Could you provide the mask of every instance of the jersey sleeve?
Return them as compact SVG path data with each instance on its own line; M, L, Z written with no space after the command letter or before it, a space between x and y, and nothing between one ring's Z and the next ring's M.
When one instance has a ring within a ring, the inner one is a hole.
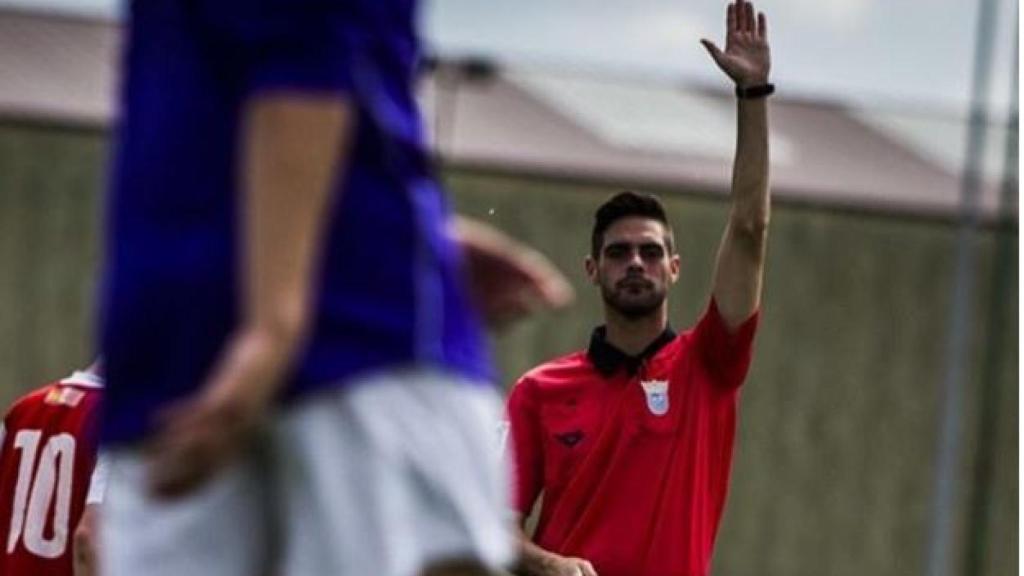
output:
M212 34L225 41L223 45L233 47L225 52L225 60L232 62L241 76L243 89L249 94L272 91L347 93L353 89L353 73L359 61L360 30L367 28L361 17L360 2L343 2L319 0L267 0L256 2L218 0L204 3Z
M523 378L513 388L508 401L507 409L512 449L511 449L514 484L514 508L523 518L529 514L542 488L543 478L543 459L542 434L539 415L539 408L536 400L534 386L529 379Z
M753 343L761 311L756 311L738 327L731 329L727 326L713 297L707 309L694 330L694 342L701 361L716 384L729 389L737 388L744 382L752 359Z
M105 497L108 476L109 474L109 459L105 452L99 452L90 478L90 482L86 498L86 505L97 504L101 504Z

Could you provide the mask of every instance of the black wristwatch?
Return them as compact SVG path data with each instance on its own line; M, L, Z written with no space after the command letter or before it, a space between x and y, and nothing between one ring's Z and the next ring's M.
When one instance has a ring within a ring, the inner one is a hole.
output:
M737 98L744 99L753 99L766 97L774 93L775 89L774 85L770 83L756 85L743 88L737 84L735 92Z

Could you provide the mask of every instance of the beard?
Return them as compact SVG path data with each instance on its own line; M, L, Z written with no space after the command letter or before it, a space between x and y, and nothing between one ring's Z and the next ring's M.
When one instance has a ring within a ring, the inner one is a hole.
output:
M601 292L602 298L606 305L629 320L634 320L649 316L659 310L666 299L667 291L664 286L660 286L646 279L633 277L627 277L613 285L608 282L601 282Z

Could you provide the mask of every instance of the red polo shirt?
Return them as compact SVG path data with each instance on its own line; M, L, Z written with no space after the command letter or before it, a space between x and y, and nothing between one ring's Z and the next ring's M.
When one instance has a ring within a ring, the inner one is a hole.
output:
M676 336L663 335L630 371L628 359L596 335L590 348L546 363L525 374L513 389L508 407L514 453L517 511L526 516L543 490L544 500L534 541L544 549L589 560L601 576L703 576L708 573L716 534L725 502L733 450L738 392L749 368L758 313L730 333L713 300L695 328Z

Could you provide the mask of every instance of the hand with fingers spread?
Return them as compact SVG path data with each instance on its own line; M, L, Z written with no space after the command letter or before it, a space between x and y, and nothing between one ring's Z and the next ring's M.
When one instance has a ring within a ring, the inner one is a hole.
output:
M727 31L724 51L708 39L702 39L701 42L721 69L741 88L767 84L770 67L770 53L767 37L767 22L763 13L756 13L751 2L743 0L738 0L727 7Z

